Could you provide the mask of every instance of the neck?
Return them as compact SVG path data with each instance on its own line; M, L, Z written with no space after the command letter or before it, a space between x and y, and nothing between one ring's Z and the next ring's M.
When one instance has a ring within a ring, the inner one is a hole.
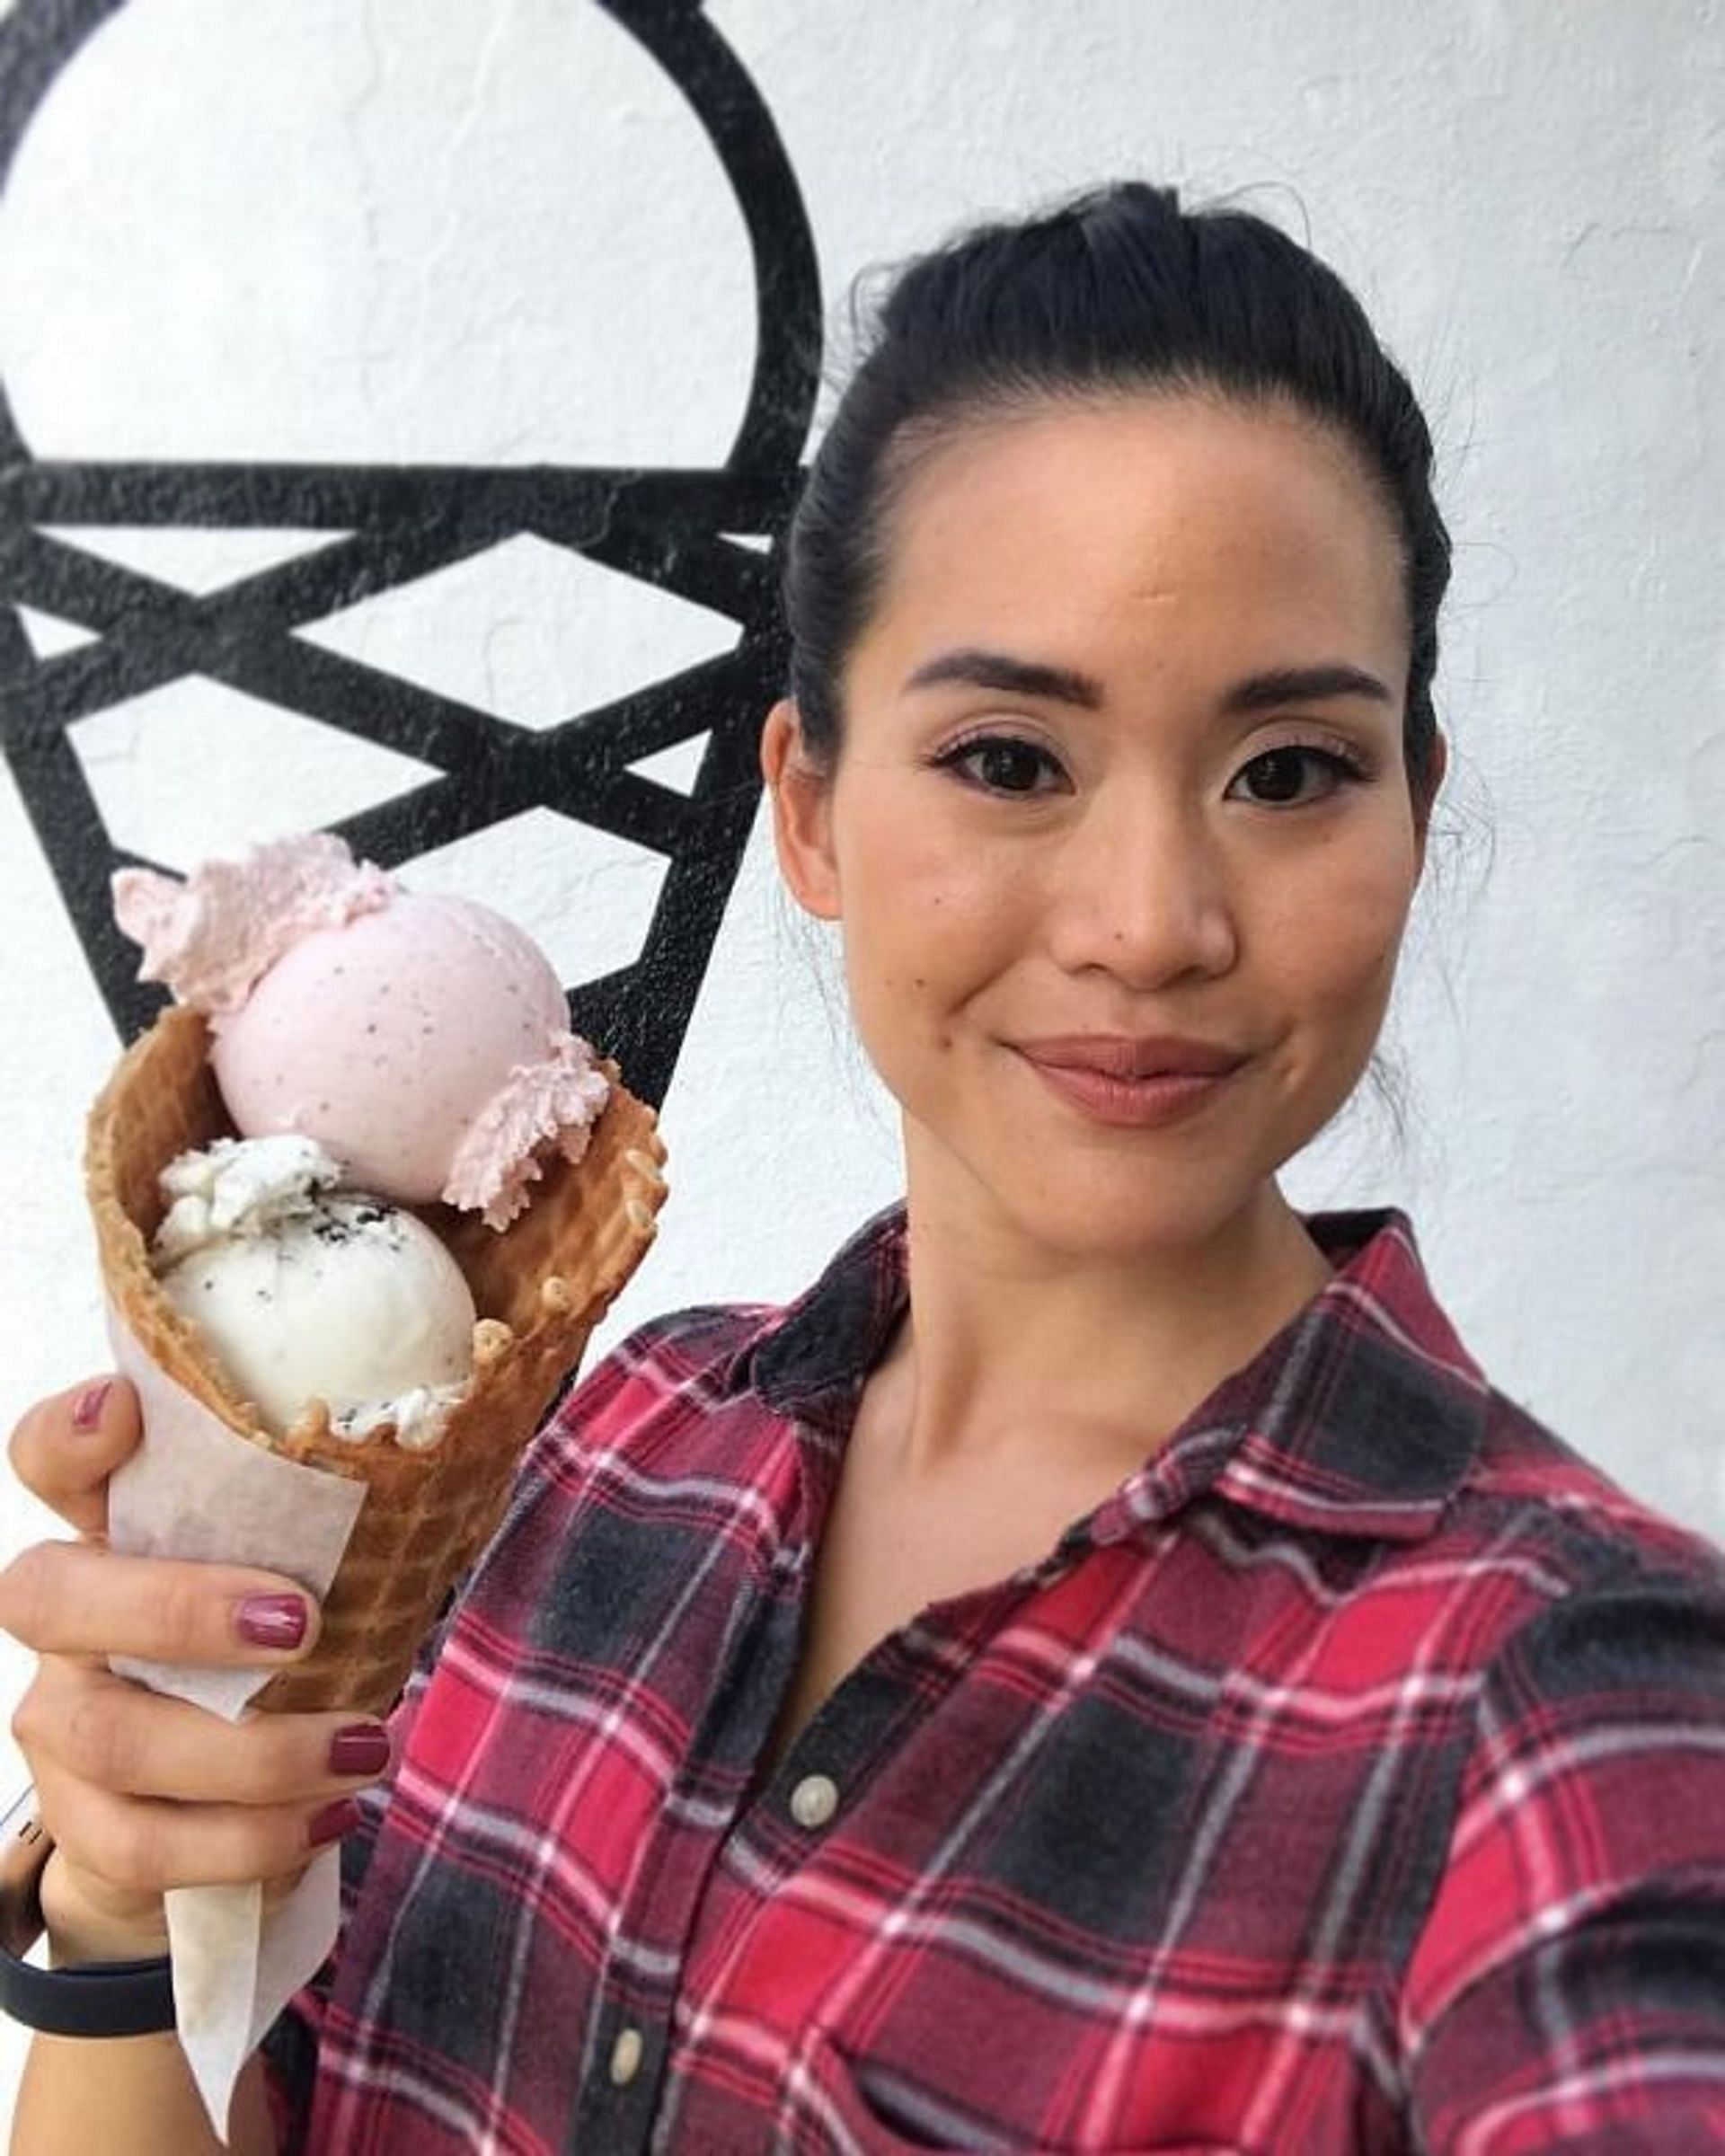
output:
M1036 1244L1005 1218L981 1219L943 1192L919 1192L914 1171L910 1180L909 1250L912 1308L882 1368L907 1470L933 1472L962 1462L1020 1463L1057 1450L1063 1463L1119 1480L1139 1466L1224 1378L1248 1360L1320 1290L1331 1270L1273 1181L1267 1181L1240 1211L1197 1244L1084 1257Z

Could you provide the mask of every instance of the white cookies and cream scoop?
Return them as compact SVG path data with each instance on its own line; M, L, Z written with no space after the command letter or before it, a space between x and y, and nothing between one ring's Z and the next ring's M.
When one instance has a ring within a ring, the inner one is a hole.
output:
M411 1213L343 1184L341 1164L308 1137L226 1140L176 1157L160 1174L168 1208L152 1241L152 1258L164 1294L201 1332L267 1427L284 1436L313 1401L322 1401L336 1434L358 1439L386 1429L399 1444L417 1450L435 1444L473 1374L475 1308L465 1277L441 1241Z

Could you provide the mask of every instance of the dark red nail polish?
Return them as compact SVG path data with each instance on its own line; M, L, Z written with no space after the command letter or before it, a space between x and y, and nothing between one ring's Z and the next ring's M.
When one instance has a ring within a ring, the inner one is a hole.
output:
M106 1401L112 1390L112 1381L102 1381L88 1387L79 1394L73 1407L72 1420L74 1428L81 1433L90 1433L99 1426Z
M272 1649L289 1650L302 1644L307 1627L307 1610L303 1599L293 1595L248 1596L237 1604L234 1624L241 1638L251 1644Z
M329 1755L330 1771L336 1775L370 1775L381 1772L388 1762L391 1743L386 1730L375 1724L358 1724L339 1730L331 1742Z
M307 1837L310 1846L317 1847L339 1841L357 1826L360 1818L359 1807L352 1798L344 1798L326 1806L314 1816L308 1824Z

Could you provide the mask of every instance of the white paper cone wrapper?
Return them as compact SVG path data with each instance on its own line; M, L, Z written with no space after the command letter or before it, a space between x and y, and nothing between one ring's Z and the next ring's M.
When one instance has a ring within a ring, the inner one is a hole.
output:
M108 1537L119 1553L257 1566L295 1578L320 1600L328 1593L367 1491L364 1484L284 1460L238 1436L151 1362L111 1307L108 1326L118 1368L138 1390L145 1434L138 1448L110 1482ZM172 1889L166 1899L179 2036L214 2128L225 2142L232 2093L242 2067L288 2001L320 1966L334 1942L339 1922L338 1851L329 1849L315 1860L288 1901L266 1915L259 1886ZM236 1722L270 1672L216 1670L114 1657L115 1671Z
M339 1850L321 1851L288 1900L265 1915L261 1885L173 1888L164 1896L180 2041L216 2133L226 2142L229 2107L240 2072L287 2002L322 1966L339 1929L340 1883Z

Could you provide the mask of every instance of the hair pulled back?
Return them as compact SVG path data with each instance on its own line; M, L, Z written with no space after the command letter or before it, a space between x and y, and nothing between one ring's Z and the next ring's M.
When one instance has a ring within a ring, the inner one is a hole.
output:
M1246 402L1283 402L1329 425L1353 445L1400 529L1411 641L1402 746L1415 805L1428 807L1436 723L1430 692L1438 655L1438 616L1449 574L1449 539L1431 490L1431 437L1407 380L1381 347L1359 304L1335 273L1266 220L1236 208L1183 209L1174 190L1129 181L1087 193L1042 216L977 228L904 267L881 305L873 341L845 390L811 470L788 535L783 597L792 641L791 679L806 749L819 767L831 769L842 747L844 667L877 605L887 566L887 519L916 455L974 418L1027 409L1045 401L1160 390L1217 393Z

